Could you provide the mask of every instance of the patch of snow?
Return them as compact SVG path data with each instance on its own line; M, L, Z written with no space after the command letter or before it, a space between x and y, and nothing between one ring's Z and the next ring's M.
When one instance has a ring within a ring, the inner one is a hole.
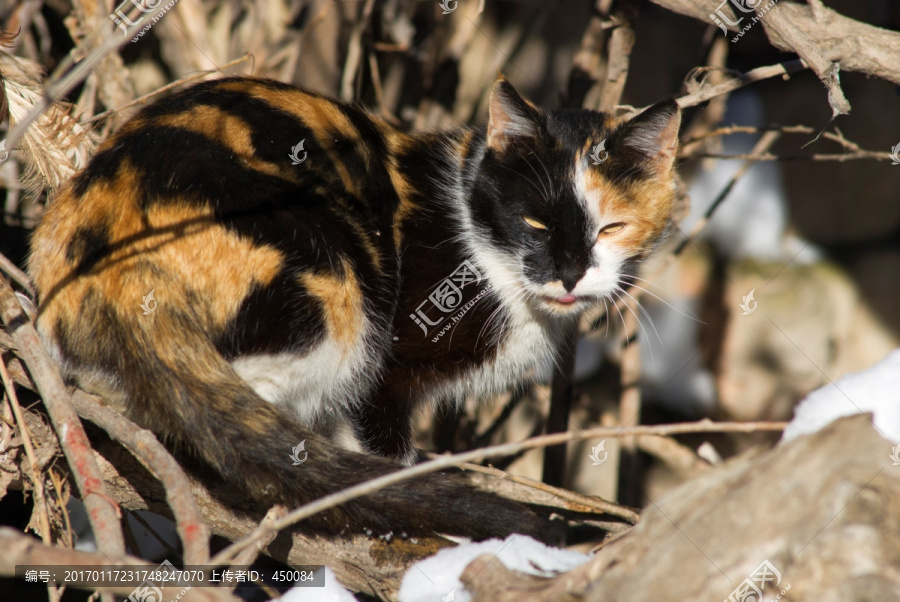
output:
M817 432L838 418L866 412L874 414L874 427L886 438L900 444L900 349L895 349L878 363L863 371L843 376L835 382L824 386L810 393L795 409L795 416L784 432L781 442L787 442L800 436Z
M470 543L442 550L435 555L413 565L404 576L398 597L401 602L468 602L472 599L460 580L463 570L477 557L486 554L494 555L508 569L527 574L546 577L574 569L588 560L589 556L575 552L547 546L529 537L521 535L512 535L505 540L494 539L476 543Z
M786 193L782 180L782 170L777 162L763 161L757 163L738 180L724 202L718 208L699 238L712 240L720 251L731 258L754 258L764 261L776 261L794 258L794 263L812 263L822 256L818 248L788 232L788 214ZM699 171L689 184L691 204L690 215L678 226L685 232L689 232L693 226L705 213L733 176L743 166L744 160L721 160L715 162L713 169ZM756 91L743 90L730 95L722 125L764 126L766 121L762 99ZM722 153L728 155L749 154L761 134L738 133L722 137Z

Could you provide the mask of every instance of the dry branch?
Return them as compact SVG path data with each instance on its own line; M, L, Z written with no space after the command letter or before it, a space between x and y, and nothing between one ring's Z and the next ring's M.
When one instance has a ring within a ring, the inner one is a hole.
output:
M124 38L119 37L118 31L113 35L105 35L102 42L92 48L77 47L60 64L44 86L44 96L32 107L30 111L11 128L6 139L8 148L15 148L21 138L36 119L42 115L52 105L61 99L90 75L105 58L125 44L143 27L144 21L140 21L128 28ZM166 4L161 3L144 16L150 21L166 10ZM123 101L112 105L119 106L126 103Z
M176 520L177 530L183 545L184 563L190 565L203 565L209 560L209 531L201 516L193 497L187 477L179 465L150 431L142 429L118 412L99 403L99 399L78 391L70 397L79 415L104 429L114 439L123 445L145 464L164 485L168 503Z
M0 357L0 379L5 390L4 398L9 404L15 418L26 454L27 463L34 492L34 501L39 520L39 535L46 544L52 544L52 534L47 506L48 502L45 492L42 470L37 458L32 440L31 434L25 421L24 414L2 357Z
M822 56L829 61L839 63L842 70L862 73L900 84L900 33L883 29L848 18L833 10L820 6L814 11L809 5L782 0L764 18L777 11L790 26L810 39L814 40ZM719 3L709 0L651 0L656 4L674 12L694 18L706 24L712 25L709 15ZM770 43L782 51L795 52L794 48L775 32L767 31ZM731 27L731 31L737 31L736 27Z
M391 541L347 533L339 537L327 537L305 534L299 531L280 529L273 539L272 520L264 520L264 513L257 508L247 506L247 500L226 487L208 488L194 479L190 479L191 491L203 520L215 534L232 541L242 541L254 534L254 540L223 561L221 556L212 559L209 564L230 564L234 559L243 558L238 552L258 551L290 565L326 565L334 571L339 581L352 590L385 597L395 597L403 574L410 564L454 544L441 538L403 539L398 532ZM96 440L94 445L102 471L112 497L124 508L131 510L149 510L165 516L173 516L166 499L166 491L159 481L125 449L115 442Z
M274 528L283 529L293 525L312 515L359 497L373 493L390 485L409 480L417 476L461 465L467 462L477 462L489 457L512 455L525 450L592 438L626 437L649 434L665 435L704 432L736 432L781 431L787 426L786 422L715 423L707 419L698 422L664 425L610 428L602 427L587 429L577 432L565 432L538 436L523 441L498 445L453 455L447 455L376 478L323 497L292 511L283 518L273 523ZM216 564L229 562L241 551L269 535L269 528L260 528L249 536L233 544L215 556L210 562Z
M106 555L121 555L124 551L124 541L119 520L119 511L108 495L98 467L91 453L91 447L80 421L68 399L69 395L56 367L48 357L33 326L18 302L13 290L5 280L0 277L0 317L16 344L17 352L26 364L44 403L74 476L89 516L99 550Z
M781 11L777 5L774 9L767 9L761 4L756 10L770 39L779 38L803 59L817 75L828 91L828 97L829 103L832 108L832 118L850 112L850 106L840 86L839 77L840 62L832 62L824 57L818 43L803 30L788 19L786 13Z
M5 256L0 253L0 271L6 274L14 281L18 284L32 296L36 293L31 282L27 275Z
M599 110L608 111L618 104L621 100L629 70L631 54L635 41L635 29L640 5L639 0L624 0L619 7L613 17L616 24L610 35L608 50L609 61L606 68L605 81L600 91Z
M618 422L624 427L633 424L640 424L642 403L641 390L641 360L638 333L639 320L637 316L638 305L633 296L626 298L623 294L622 303L625 309L623 319L622 344L624 348L621 354L620 371L621 394L619 400ZM640 486L643 481L637 446L636 436L623 437L620 446L618 490L617 499L622 503L633 506L640 506Z
M504 471L491 466L485 466L469 463L464 463L459 466L468 471L476 472L484 474L529 488L557 498L566 503L566 509L579 512L600 512L621 518L634 525L639 519L640 514L633 509L622 505L609 502L598 497L581 494L570 490L553 486ZM527 503L534 503L547 504L545 499L537 499L533 496L522 496L510 495L504 491L505 496ZM430 457L439 457L431 453Z
M681 109L695 106L722 95L727 94L744 86L777 76L784 76L805 69L807 65L800 59L754 69L717 85L701 89L675 99ZM625 106L619 106L620 109L629 109L624 118L631 118L647 108L636 108Z
M766 559L782 574L779 584L764 591L772 598L790 584L786 600L895 599L900 583L895 560L900 552L897 527L900 522L900 470L890 465L891 444L877 435L866 415L840 420L822 431L760 454L745 455L708 470L649 506L640 523L619 541L605 546L585 565L553 579L537 580L509 572L499 562L474 561L462 575L475 600L509 601L608 600L723 600Z

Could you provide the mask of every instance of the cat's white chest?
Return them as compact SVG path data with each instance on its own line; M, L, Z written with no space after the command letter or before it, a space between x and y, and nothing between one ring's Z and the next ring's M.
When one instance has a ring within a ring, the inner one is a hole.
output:
M443 401L461 401L469 396L484 399L504 393L514 386L535 380L539 376L547 373L547 368L552 364L555 353L555 343L544 325L530 319L513 316L493 358L475 366L461 375L446 382L439 389L439 394L432 400L439 403Z

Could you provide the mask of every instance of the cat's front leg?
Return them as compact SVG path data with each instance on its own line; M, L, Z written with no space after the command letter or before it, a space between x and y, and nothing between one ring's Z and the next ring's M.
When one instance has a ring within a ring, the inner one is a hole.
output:
M413 445L411 424L413 404L408 394L396 394L388 386L382 385L374 394L350 411L351 418L356 436L365 451L395 460L406 465L414 464L418 456Z

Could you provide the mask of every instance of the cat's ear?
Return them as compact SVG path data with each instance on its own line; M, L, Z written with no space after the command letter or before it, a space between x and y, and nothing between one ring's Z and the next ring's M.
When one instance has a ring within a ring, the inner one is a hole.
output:
M635 155L635 159L647 166L660 177L668 176L674 163L678 144L678 134L681 121L681 111L674 99L668 99L653 105L626 123L621 132L621 144L624 149Z
M489 102L489 118L487 130L487 146L495 151L502 152L514 138L537 138L539 131L536 119L536 111L533 106L523 99L509 82L501 74L492 85Z

